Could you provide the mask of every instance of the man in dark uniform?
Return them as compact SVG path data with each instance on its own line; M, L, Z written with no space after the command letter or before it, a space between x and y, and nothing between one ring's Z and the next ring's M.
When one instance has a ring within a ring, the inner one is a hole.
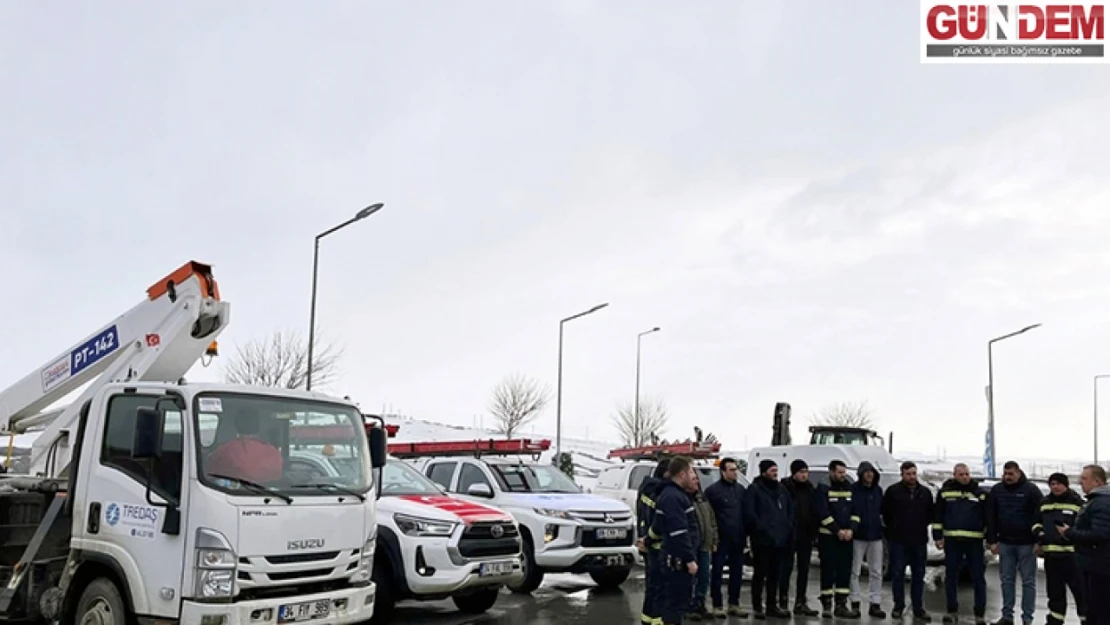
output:
M1078 564L1074 546L1061 536L1055 528L1064 525L1073 525L1084 503L1083 498L1070 488L1068 477L1062 473L1054 473L1049 478L1050 493L1042 499L1037 522L1032 528L1041 547L1044 557L1044 566L1047 588L1049 613L1046 620L1047 625L1063 625L1067 611L1067 592L1069 588L1075 600L1077 614L1082 621L1087 617L1083 576Z
M793 461L790 466L791 475L783 479L782 483L793 499L795 516L793 541L787 551L782 570L782 581L779 589L780 597L780 607L784 610L789 609L789 580L795 567L797 571L793 612L795 616L817 616L818 612L809 607L807 598L809 573L814 544L819 524L816 515L816 489L809 480L807 463L799 459Z
M960 575L964 567L968 568L973 585L975 625L985 625L986 591L984 541L986 529L986 504L987 494L970 475L970 470L966 464L960 463L954 466L953 478L946 480L937 496L935 507L935 519L932 531L936 546L945 552L945 579L947 611L942 620L945 625L955 625L958 621L958 587Z
M846 463L834 459L828 466L829 484L819 484L817 491L817 516L820 526L818 535L821 565L821 598L823 616L829 617L857 619L861 617L860 612L852 610L848 605L853 557L852 510L852 494L847 476Z
M740 597L742 582L742 574L733 572L742 572L744 563L744 552L747 533L743 517L743 506L746 496L745 488L738 480L740 473L738 464L734 458L723 458L719 466L720 478L704 491L716 514L720 541L713 559L711 582L711 597L715 618L724 618L731 616L745 619L748 615L740 606ZM723 570L727 566L729 570L728 593L728 607L726 612L722 595Z
M653 474L644 479L638 490L636 510L637 516L638 540L637 545L644 559L645 573L645 590L641 618L642 624L655 625L661 616L661 608L660 601L663 594L664 584L659 537L651 535L654 514L656 506L656 499L666 480L669 460L660 460Z
M1098 465L1087 465L1081 473L1081 485L1087 497L1087 502L1077 517L1074 525L1061 525L1056 527L1057 533L1076 546L1076 552L1080 568L1084 571L1087 603L1087 625L1110 625L1110 572L1110 487L1107 483L1106 469Z
M664 625L681 625L689 608L698 569L698 546L701 542L699 523L689 494L697 488L695 471L689 459L680 456L672 459L668 466L669 479L665 482L657 498L651 534L660 537L664 584L662 607L662 621Z

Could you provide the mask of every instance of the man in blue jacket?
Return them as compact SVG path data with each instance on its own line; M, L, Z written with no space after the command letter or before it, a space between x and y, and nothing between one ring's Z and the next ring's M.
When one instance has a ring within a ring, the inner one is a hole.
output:
M739 466L734 458L723 458L719 465L720 479L706 489L705 494L716 514L719 537L719 545L713 557L710 594L715 618L730 616L746 618L748 613L740 608L740 599L746 532L743 517L743 507L746 495L745 487L739 482ZM726 565L730 572L728 587L728 608L725 612L722 591L723 569Z
M668 468L669 477L657 497L651 535L660 537L664 584L661 611L663 625L681 625L689 607L694 588L694 581L698 571L698 546L701 542L699 525L690 495L697 487L695 471L689 459L680 456L671 459Z
M986 528L985 511L987 495L971 477L969 467L962 462L954 466L953 477L945 481L937 496L932 534L937 547L945 552L945 579L947 610L942 620L945 625L957 625L959 618L958 587L960 575L964 567L968 567L973 587L975 625L986 625L985 615L986 597L984 538Z
M753 608L756 618L790 618L790 613L779 607L777 587L781 580L780 569L793 532L794 515L792 498L779 481L777 464L768 458L759 463L760 474L747 490L744 503L745 523L750 532L754 561L754 570L751 585ZM764 612L764 588L767 592L767 608Z
M1107 484L1107 473L1103 467L1096 465L1087 465L1081 475L1081 484L1089 500L1076 519L1074 526L1063 525L1057 526L1058 533L1076 546L1076 553L1086 578L1086 593L1088 598L1087 615L1087 625L1110 625L1110 555L1110 488Z
M853 495L848 481L846 463L834 459L828 466L829 483L818 485L817 504L817 515L820 525L818 538L821 562L821 601L824 617L858 619L862 615L848 607L853 554L852 506Z
M644 559L645 571L645 590L641 618L641 622L647 625L654 625L661 616L661 600L664 588L664 578L659 537L650 536L656 504L656 499L666 480L669 460L661 460L652 475L645 478L638 490L636 510L637 520L638 547Z
M992 552L999 556L999 572L1002 594L1002 604L1001 617L995 625L1013 625L1016 599L1016 578L1019 573L1022 580L1022 625L1032 625L1036 601L1037 551L1033 527L1039 516L1042 494L1038 487L1027 479L1017 462L1005 462L1003 480L991 489L987 499L986 516L987 529L986 540Z
M851 524L853 543L853 555L851 575L851 589L852 611L859 613L863 595L860 588L860 578L863 562L867 561L869 589L867 596L869 603L869 616L881 619L887 617L881 606L884 555L883 550L882 504L883 494L879 484L878 472L870 462L864 461L858 467L858 481L851 485L852 499L852 511Z

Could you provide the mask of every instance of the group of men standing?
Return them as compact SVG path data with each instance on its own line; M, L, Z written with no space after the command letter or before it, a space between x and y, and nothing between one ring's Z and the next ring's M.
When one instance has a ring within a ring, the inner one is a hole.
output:
M1052 494L1043 498L1014 463L1007 463L1003 481L988 492L978 486L965 465L957 465L936 496L917 479L917 468L911 461L901 464L901 481L882 490L877 469L868 462L859 464L856 481L848 480L846 463L837 460L828 464L828 482L813 486L805 461L792 461L789 475L780 481L775 461L762 460L758 476L747 489L741 484L739 464L730 457L719 461L720 479L703 491L691 460L680 457L662 461L640 488L637 510L640 543L647 569L642 621L649 625L678 625L685 619L748 617L739 602L746 546L750 543L754 572L750 589L755 618L786 618L819 616L808 604L809 569L814 545L820 553L820 616L859 620L864 602L871 618L886 618L882 605L883 553L889 548L894 618L902 618L908 607L918 624L932 621L922 604L929 535L945 553L947 609L945 624L957 623L959 578L966 568L974 585L974 614L977 625L985 625L985 549L999 555L1003 596L1002 617L995 625L1013 625L1016 573L1022 573L1022 625L1031 625L1035 596L1036 555L1045 555L1049 598L1048 625L1061 625L1067 610L1066 589L1071 588L1079 614L1090 625L1110 625L1110 609L1090 590L1098 586L1110 598L1110 493L1104 470L1094 465L1083 470L1083 486L1090 500L1086 503L1068 487L1066 475L1052 476ZM868 588L861 589L860 580L863 563L868 565ZM722 593L723 572L728 567L727 608ZM909 606L905 596L905 570L911 573ZM789 598L790 578L796 571L793 602Z

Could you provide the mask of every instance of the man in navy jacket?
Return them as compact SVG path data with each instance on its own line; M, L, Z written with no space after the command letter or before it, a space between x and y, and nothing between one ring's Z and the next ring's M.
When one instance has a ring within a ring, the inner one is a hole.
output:
M694 588L693 584L698 571L698 546L701 542L700 528L689 493L693 492L697 487L695 471L689 459L680 456L672 459L668 467L669 478L665 483L657 498L651 535L660 537L665 584L661 612L663 625L681 625L689 607Z
M734 458L723 458L719 465L720 479L706 489L705 494L716 514L719 537L719 545L713 556L710 592L714 615L718 618L733 616L745 618L749 615L739 606L743 575L735 573L743 570L746 532L743 516L743 507L746 494L745 488L739 481L739 466ZM723 569L727 565L730 572L728 590L728 608L725 612L722 591Z
M1074 526L1063 525L1057 526L1057 532L1076 546L1076 553L1086 578L1086 593L1088 598L1087 615L1087 625L1110 625L1110 537L1110 487L1107 483L1107 472L1102 466L1088 465L1081 474L1081 484L1089 500L1076 519Z
M853 543L853 555L851 575L851 590L852 610L858 614L863 597L860 587L860 576L863 563L867 561L869 588L867 595L869 603L869 616L881 619L887 617L881 606L883 566L882 490L879 485L879 474L870 462L864 461L858 467L858 481L852 484L852 509L851 524Z
M1003 480L991 489L987 499L986 540L992 552L999 556L999 572L1002 594L1002 614L996 625L1013 625L1016 599L1016 579L1019 573L1022 580L1022 625L1032 625L1036 601L1037 553L1033 528L1039 516L1042 493L1036 485L1028 481L1017 462L1009 461L1004 464Z

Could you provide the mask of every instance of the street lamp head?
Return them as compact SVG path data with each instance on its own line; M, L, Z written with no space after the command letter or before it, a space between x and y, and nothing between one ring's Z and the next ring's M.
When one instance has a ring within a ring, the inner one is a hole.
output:
M358 220L365 219L379 210L384 207L384 203L375 203L357 212L354 219Z
M1039 323L1038 323L1031 325L1024 328L1019 331L1020 334L1039 327L1043 324Z
M657 332L661 330L661 328L659 327L655 327L650 331L655 332Z
M596 312L608 306L610 304L606 303L602 303L592 308L586 312L586 314L590 314L591 313Z

